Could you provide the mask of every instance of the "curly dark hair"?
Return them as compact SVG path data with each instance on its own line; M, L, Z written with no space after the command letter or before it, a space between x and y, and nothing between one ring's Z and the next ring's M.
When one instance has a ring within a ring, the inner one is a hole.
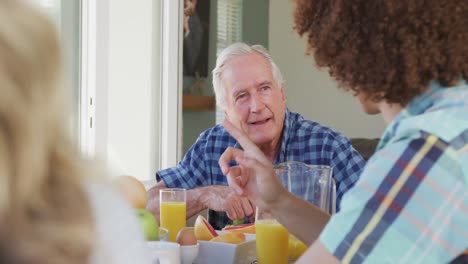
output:
M306 35L308 42L308 53L312 52L318 67L327 67L330 75L338 81L340 87L355 93L363 92L375 100L385 100L390 103L398 103L404 106L414 97L426 90L431 80L437 81L445 86L455 85L460 79L468 79L468 1L464 0L302 0L296 0L296 7L294 16L295 24L294 28L301 36Z

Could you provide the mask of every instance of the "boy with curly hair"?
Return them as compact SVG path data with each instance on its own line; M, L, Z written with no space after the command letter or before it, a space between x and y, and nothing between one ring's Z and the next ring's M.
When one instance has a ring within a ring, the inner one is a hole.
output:
M331 216L289 194L276 179L271 165L245 135L228 122L224 122L225 128L242 144L243 150L230 148L221 157L220 164L231 186L240 194L247 195L261 208L271 210L276 218L291 232L311 246L297 263L446 263L451 261L467 264L468 218L468 84L468 2L451 0L402 1L392 0L369 1L359 0L296 0L295 30L307 39L309 50L319 67L327 68L330 74L344 89L352 91L367 114L381 113L387 126L375 154L371 157L355 186L343 196L341 211ZM228 167L229 160L237 160L240 166Z

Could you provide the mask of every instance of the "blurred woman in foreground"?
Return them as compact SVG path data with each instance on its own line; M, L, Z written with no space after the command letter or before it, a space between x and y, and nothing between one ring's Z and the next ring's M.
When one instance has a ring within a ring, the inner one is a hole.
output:
M62 86L62 59L56 32L52 24L36 10L19 0L1 0L0 5L0 263L143 263L146 255L142 232L130 208L118 195L101 184L92 183L91 179L102 173L91 169L94 165L82 158L76 144L70 138L68 109L69 101Z
M230 148L221 157L220 164L231 185L240 194L248 195L260 207L271 210L276 218L292 233L312 245L297 263L446 263L453 260L468 263L467 255L461 255L467 247L468 235L468 88L468 2L451 0L404 1L390 0L375 1L359 0L296 0L295 30L307 38L310 50L318 66L326 68L343 89L352 91L367 114L381 113L387 125L376 152L368 162L358 182L343 198L341 211L335 215L329 216L310 204L293 196L284 189L276 178L271 164L245 135L228 122L223 123L227 129L238 141L244 150ZM229 160L236 160L240 166L229 167Z

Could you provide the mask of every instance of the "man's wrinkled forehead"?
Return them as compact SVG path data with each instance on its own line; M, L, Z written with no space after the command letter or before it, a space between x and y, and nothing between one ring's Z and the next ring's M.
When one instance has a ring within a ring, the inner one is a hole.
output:
M244 83L238 82L231 86L229 93L234 96L238 94L246 91L250 88L259 88L265 86L271 86L275 85L275 81L266 79L261 77L259 78L253 82Z

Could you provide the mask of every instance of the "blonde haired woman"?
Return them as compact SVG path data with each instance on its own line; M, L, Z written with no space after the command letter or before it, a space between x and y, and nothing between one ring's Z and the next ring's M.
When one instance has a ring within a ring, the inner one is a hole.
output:
M92 170L90 164L80 156L77 146L70 140L67 125L67 101L64 96L61 81L62 59L56 33L51 23L35 10L22 1L16 0L1 0L0 5L0 263L145 263L147 258L143 236L130 207L112 190L101 184L91 183L90 179L99 174Z

